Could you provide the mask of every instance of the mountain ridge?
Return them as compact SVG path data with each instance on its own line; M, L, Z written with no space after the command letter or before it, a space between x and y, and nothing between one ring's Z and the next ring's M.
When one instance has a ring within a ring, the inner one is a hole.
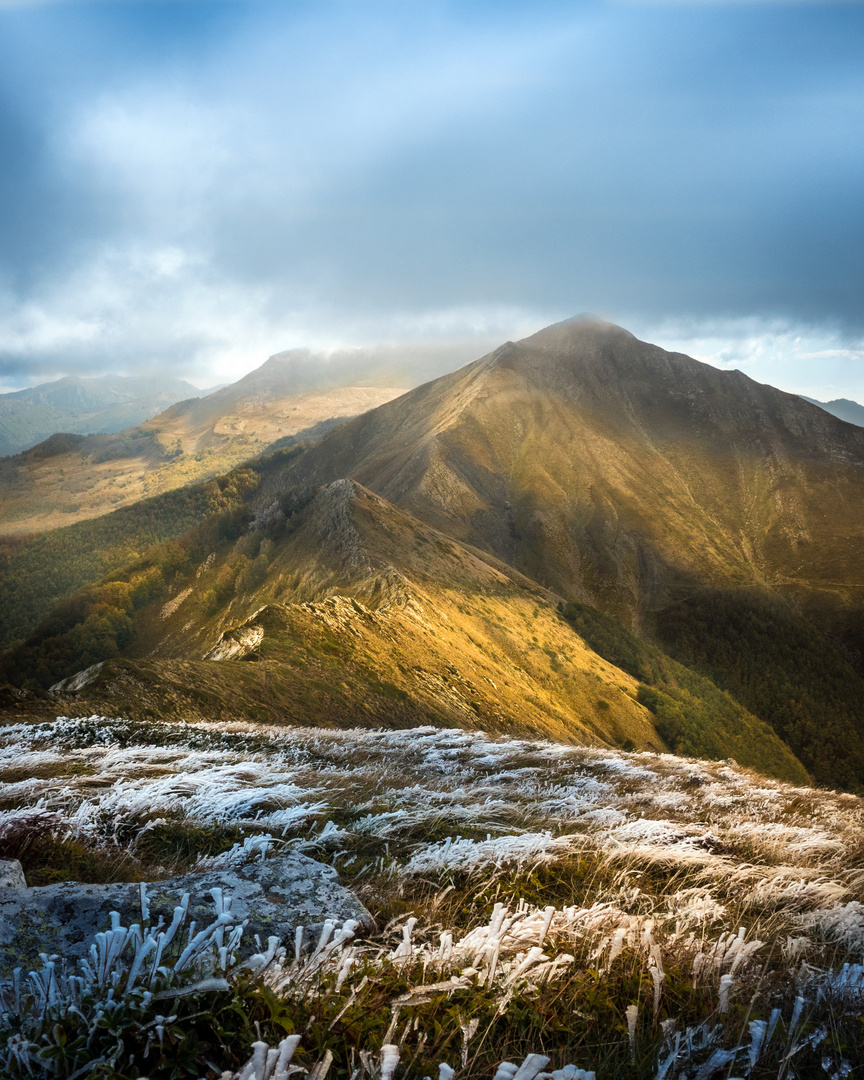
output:
M298 495L281 513L254 517L244 529L233 515L190 536L183 557L172 547L156 549L128 574L115 575L56 613L35 637L11 656L12 667L53 680L50 703L30 701L30 711L73 708L141 715L320 723L326 726L409 726L421 722L515 735L537 734L561 742L663 749L682 741L714 756L728 756L784 777L806 782L806 771L768 727L703 679L691 676L655 652L641 676L659 688L647 707L641 699L639 679L592 650L559 609L557 598L507 565L452 540L349 479ZM69 678L68 667L83 655L89 668Z
M864 644L864 527L859 510L864 489L864 432L796 397L650 344L613 325L579 318L503 345L470 364L384 403L288 456L259 459L233 506L60 606L6 662L7 677L53 684L94 663L145 665L148 686L159 685L159 663L172 672L165 708L193 707L196 692L210 708L263 708L260 690L249 690L248 660L231 660L222 685L208 656L258 634L253 613L265 607L311 632L303 604L369 604L376 591L403 588L405 578L431 594L426 609L452 611L447 582L458 578L465 625L457 641L442 618L435 631L455 655L473 655L479 641L496 654L496 670L522 654L541 666L546 718L559 716L562 669L562 621L619 671L660 737L692 754L728 755L736 737L755 764L754 740L794 753L818 782L864 788L858 703L864 701L863 667L852 668L857 643ZM343 708L330 693L335 672L297 648L298 635L283 627L278 664L296 680L297 700L286 689L278 706L292 716L300 698L320 721ZM415 700L410 679L385 641L365 652L359 684L392 701ZM341 490L362 492L350 522L359 529L361 503L375 519L373 547L382 563L372 574L335 497ZM510 583L489 627L478 604L492 566ZM729 661L739 649L770 662L776 700L766 702L752 668ZM323 655L340 656L353 631L336 620L339 633L321 644ZM544 631L533 633L520 614L527 589ZM510 640L508 661L488 637L503 626ZM409 636L398 639L406 655L420 646ZM458 577L473 558L477 579ZM580 698L575 718L584 722L588 700ZM716 621L717 634L701 634Z
M823 402L805 395L799 395L805 400L816 405L835 416L847 422L860 427L864 426L864 406L854 400L843 398L838 398L827 402Z

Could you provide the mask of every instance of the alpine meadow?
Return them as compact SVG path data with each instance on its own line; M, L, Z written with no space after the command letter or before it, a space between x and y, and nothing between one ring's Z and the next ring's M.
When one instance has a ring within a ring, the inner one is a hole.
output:
M839 0L363 0L0 0L0 1080L864 1080L864 4Z

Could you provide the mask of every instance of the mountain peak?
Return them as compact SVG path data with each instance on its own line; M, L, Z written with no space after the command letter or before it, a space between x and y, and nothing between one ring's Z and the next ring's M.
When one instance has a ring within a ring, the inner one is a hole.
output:
M589 395L601 400L614 398L629 385L644 384L648 391L658 378L669 386L704 377L706 372L719 373L698 361L680 354L669 353L655 345L640 340L624 328L587 313L553 324L517 342L506 342L490 356L493 366L514 371L535 385L580 398Z
M557 323L521 341L510 342L460 371L416 389L337 430L290 465L293 483L325 484L346 476L459 540L486 550L564 596L591 600L634 619L695 579L721 585L800 575L804 548L835 550L830 521L847 513L837 470L858 490L864 459L864 430L850 427L799 398L639 339L623 328L589 315ZM786 494L807 484L807 513Z
M521 343L547 349L559 349L568 345L604 344L624 341L633 342L638 341L630 332L619 326L590 313L584 313L550 325L524 339Z

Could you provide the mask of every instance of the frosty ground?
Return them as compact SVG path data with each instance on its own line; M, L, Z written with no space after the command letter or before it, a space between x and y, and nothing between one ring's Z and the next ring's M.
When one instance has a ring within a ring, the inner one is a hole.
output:
M180 953L142 984L147 924L117 940L117 957L76 988L54 963L52 1000L37 956L32 979L6 994L0 1057L10 1075L63 1076L73 1061L81 1076L212 1076L242 1067L258 1043L250 1075L308 1070L315 1076L439 1076L492 1076L505 1060L524 1065L519 1080L541 1075L664 1078L839 1076L864 1074L864 803L854 796L784 785L725 763L499 738L452 730L340 731L237 725L138 724L94 717L0 728L0 857L21 857L32 885L51 881L66 857L77 872L143 881L199 865L262 857L286 844L335 866L377 919L377 929L363 938L335 925L315 953L295 955L294 943L224 945L227 914L176 971ZM216 977L221 986L185 994L170 1017L141 1004L154 985L200 987ZM98 1026L126 995L127 1020L115 1020L109 1054ZM219 1017L223 998L240 1020L203 1025L196 1013Z

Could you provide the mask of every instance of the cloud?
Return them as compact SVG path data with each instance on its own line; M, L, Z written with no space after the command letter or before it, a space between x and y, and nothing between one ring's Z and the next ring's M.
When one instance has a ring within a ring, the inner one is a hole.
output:
M683 352L719 368L741 370L757 381L823 400L845 395L864 402L864 335L851 337L840 328L781 319L748 318L668 321L652 325L642 323L634 330L638 336L657 343L668 350Z
M460 305L346 314L312 296L298 296L293 306L284 305L276 288L245 284L219 274L203 255L176 247L105 249L71 276L54 280L51 287L24 306L0 296L0 380L6 388L71 373L159 371L182 375L201 386L239 378L274 353L293 347L311 347L325 352L375 345L395 368L401 355L406 376L417 382L440 375L484 354L505 340L517 340L575 312L570 309L545 309L499 305ZM682 318L653 321L635 313L600 313L619 321L638 336L673 351L681 351L720 368L739 368L756 380L825 400L842 395L864 401L864 337L853 338L839 329L776 318Z
M855 359L825 352L857 349L864 326L860 297L864 266L863 151L864 85L857 45L863 20L859 9L773 6L569 4L361 5L324 1L313 4L106 4L5 10L0 48L0 138L8 166L0 180L3 204L13 210L0 225L0 370L7 378L146 365L171 367L195 378L226 377L288 346L394 340L511 338L578 311L594 310L628 326L659 327L723 363L802 380L822 366L859 387Z
M548 314L504 307L470 307L357 315L352 320L309 297L298 297L294 307L284 305L271 287L245 284L219 274L203 256L176 247L105 249L68 277L55 277L49 286L22 305L8 294L0 297L0 379L6 387L71 373L162 371L185 376L200 385L237 379L276 352L292 347L312 347L325 351L378 343L397 354L400 348L416 357L409 364L419 379L434 376L460 364L475 358L507 337L528 335L552 319ZM427 364L420 355L424 344L430 348Z
M136 371L141 367L199 375L237 363L250 367L266 345L259 334L250 338L250 330L260 323L267 298L235 282L220 280L209 273L202 259L177 248L134 248L123 250L107 248L66 277L56 276L22 304L7 294L0 303L0 371L7 381L28 372L43 376L74 371Z

